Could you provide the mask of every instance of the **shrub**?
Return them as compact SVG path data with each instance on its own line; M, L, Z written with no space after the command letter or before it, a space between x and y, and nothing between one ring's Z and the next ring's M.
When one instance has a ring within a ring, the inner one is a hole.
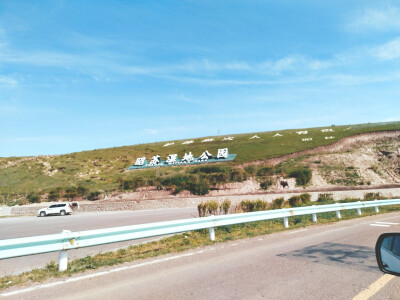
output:
M248 165L250 166L246 166L244 169L247 173L251 175L255 175L256 173L256 166L252 165Z
M197 205L198 213L199 213L199 217L204 217L208 215L217 215L219 206L218 202L214 200L209 200L211 201L201 202L201 203ZM229 207L230 205L230 201L228 200L224 200L229 202Z
M266 166L268 167L263 167L257 171L257 176L263 177L267 175L271 176L272 175L274 174L274 169L272 167Z
M92 201L99 200L100 198L101 192L99 191L95 191L90 193L89 194L87 197L88 200Z
M57 188L53 190L50 190L48 196L48 200L53 201L57 199L61 198L61 188Z
M260 211L267 210L268 208L268 203L261 200L256 200L254 204L254 211Z
M260 187L265 190L266 190L274 184L274 182L270 177L269 179L260 183Z
M302 201L301 200L300 196L293 196L288 200L289 202L290 207L296 207L301 206Z
M318 200L316 201L321 202L332 200L333 200L333 194L331 193L322 193L318 195Z
M138 187L144 186L148 183L142 178L138 177L138 178L123 180L122 180L119 187L125 190L131 190L135 191Z
M252 201L248 200L242 200L239 205L241 211L246 212L250 212L254 211L254 203Z
M230 175L230 177L231 181L236 182L241 182L247 179L247 177L245 173L243 171L239 170L235 169L237 170L232 171Z
M163 187L161 183L157 181L155 181L154 185L157 191L158 190L159 191L163 189Z
M29 193L27 197L27 200L31 203L39 203L41 202L41 198L38 194L34 193Z
M211 215L217 215L218 209L219 206L217 201L213 200L211 200L206 202L207 210L208 214Z
M134 187L134 183L133 180L123 180L120 186L122 189L127 190L132 190L136 187Z
M199 176L197 175L177 175L169 177L161 178L159 182L160 187L158 188L162 189L162 186L166 186L168 190L169 189L173 189L175 194L177 194L183 190L187 190L196 195L204 195L209 193L210 185L207 176L203 174Z
M183 187L181 186L174 186L173 190L174 188L173 194L177 195L178 194L183 190Z
M240 202L239 207L240 211L245 212L249 212L260 211L268 209L268 203L262 200L250 201L252 200L244 200Z
M274 209L281 209L284 203L284 198L282 197L283 198L278 198L273 200L272 203L271 207Z
M289 176L295 178L296 180L296 184L299 185L306 185L311 180L312 174L311 170L309 168L305 167L303 168L298 168L294 170L289 173Z
M192 178L192 176L180 175L176 175L174 176L173 176L161 178L161 181L160 181L163 186L181 186L188 183Z
M207 179L210 185L217 186L215 185L222 184L228 182L228 178L226 174L222 173L219 173L215 174L211 174L207 176Z
M199 173L204 173L208 174L215 173L223 173L227 172L228 169L225 167L218 166L214 165L211 165L207 166L203 166L195 168L190 172L194 174Z
M224 213L225 214L227 214L229 210L231 205L231 201L226 199L227 200L224 200L220 206L220 211Z
M300 199L303 205L309 205L311 202L311 195L307 193L304 193L300 195Z
M379 192L375 193L367 193L364 195L364 199L365 201L369 201L377 199L378 200L382 199L382 197L381 197Z
M205 217L206 215L206 210L207 206L206 203L200 202L202 203L199 203L197 207L199 215L199 217Z
M73 199L77 197L78 195L77 189L74 187L70 187L72 188L67 188L65 191L64 197L69 199Z
M188 189L192 194L197 195L204 195L208 194L210 186L209 185L208 181L204 180L205 179L201 179L197 182L189 182L188 187Z
M83 196L87 194L88 193L88 189L86 187L82 186L78 186L76 190L77 190L77 194L81 196Z

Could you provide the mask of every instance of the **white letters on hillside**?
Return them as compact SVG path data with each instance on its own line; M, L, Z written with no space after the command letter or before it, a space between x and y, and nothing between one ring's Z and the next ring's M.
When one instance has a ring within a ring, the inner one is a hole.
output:
M224 149L219 149L218 152L217 156L218 160L220 158L227 158L228 154L228 148L222 148Z
M162 146L165 147L175 144L173 143L175 142L169 142L171 143L167 143Z
M312 141L312 138L303 138L302 141Z
M140 157L139 159L138 157L135 163L136 166L143 166L146 159L145 157Z
M136 163L127 169L138 169L150 167L155 167L168 166L190 164L198 164L206 162L232 161L236 156L236 154L229 154L228 148L217 149L219 150L216 156L213 156L207 149L198 157L193 156L192 152L185 153L182 159L179 159L177 154L169 154L166 160L161 160L160 155L156 155L152 157L149 163L144 156L136 159Z
M232 141L234 138L235 137L226 137L221 141Z
M332 129L322 129L321 132L334 132L334 130Z
M156 166L160 164L160 158L162 158L158 155L154 156L153 156L149 164L151 166Z
M177 160L177 156L178 158L177 154L170 154L167 159L166 162L168 164L172 164L176 162Z
M336 137L332 136L326 136L325 138L326 140L330 139L334 139Z
M193 142L193 140L189 140L182 143L183 144L192 144Z
M198 160L201 161L205 161L209 159L210 158L212 158L212 154L210 153L206 150L206 151L202 153Z
M190 154L186 154L186 152L183 158L182 157L182 162L187 163L191 162L195 159L194 158L191 152L188 153Z
M210 142L215 140L211 138L210 138L206 139L205 139L201 142Z
M296 133L300 135L303 134L308 134L308 131L297 131Z

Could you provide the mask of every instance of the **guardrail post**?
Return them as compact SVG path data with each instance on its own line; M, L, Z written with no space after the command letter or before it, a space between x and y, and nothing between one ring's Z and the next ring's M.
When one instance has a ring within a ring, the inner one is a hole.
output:
M59 266L59 271L62 272L67 270L68 262L68 256L67 251L60 251L59 256L59 262L58 260Z
M68 254L66 250L62 250L61 252L60 250L58 263L59 265L59 271L62 272L66 271L68 266ZM71 231L67 230L63 230L62 233L63 234L67 237L70 232L71 234Z
M317 223L317 215L318 214L314 213L312 215L312 221L315 223ZM315 207L315 205L311 205L314 207Z
M284 227L287 228L289 227L288 218L286 217L283 218L284 223Z
M377 206L373 207L375 208L375 213L379 213L379 207ZM376 201L378 200L373 200Z
M362 212L361 214L361 208L357 208L357 215L360 216L361 216ZM361 201L356 201L359 202Z
M317 223L317 214L315 213L313 214L312 215L312 221L315 223Z
M215 239L215 231L214 227L210 227L209 230L209 236L211 241L214 241Z
M339 219L341 219L341 215L340 210L337 210L336 213L336 217Z

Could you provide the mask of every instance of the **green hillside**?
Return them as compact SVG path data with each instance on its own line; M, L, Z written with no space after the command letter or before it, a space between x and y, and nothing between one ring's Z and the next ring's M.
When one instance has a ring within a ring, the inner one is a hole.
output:
M333 143L344 137L368 132L400 130L400 122L380 123L323 127L317 128L299 129L231 135L234 139L230 141L222 141L226 136L203 137L194 139L192 144L182 144L185 140L167 141L158 143L144 144L80 152L57 156L0 158L0 202L10 204L30 202L63 198L83 198L96 199L97 193L109 192L119 189L132 190L139 186L152 185L162 188L170 188L177 192L183 189L188 189L195 193L204 194L201 188L196 192L197 186L204 184L212 186L219 182L234 181L240 181L249 176L263 172L254 168L241 169L236 167L243 163L276 157L316 147ZM182 166L130 171L125 170L135 162L136 158L144 156L150 161L152 155L161 155L163 160L170 154L176 153L181 158L185 152L192 152L194 156L199 156L203 151L207 150L215 155L219 148L228 148L230 153L237 153L235 161L231 163L219 164L207 169L197 166ZM291 170L276 169L264 172L278 172L285 174ZM207 138L213 138L213 142L201 142ZM308 131L308 134L298 134L297 131ZM175 143L166 147L164 145L171 142ZM259 138L249 139L256 134ZM322 132L324 128L332 131ZM329 140L325 137L334 137ZM313 139L306 141L302 139Z

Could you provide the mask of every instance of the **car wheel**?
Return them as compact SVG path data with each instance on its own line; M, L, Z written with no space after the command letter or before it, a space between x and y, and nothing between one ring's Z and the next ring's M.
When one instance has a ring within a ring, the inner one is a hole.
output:
M62 216L66 215L66 211L65 210L61 210L60 213L61 217Z
M40 212L40 216L43 217L47 216L46 215L46 213L44 212Z

